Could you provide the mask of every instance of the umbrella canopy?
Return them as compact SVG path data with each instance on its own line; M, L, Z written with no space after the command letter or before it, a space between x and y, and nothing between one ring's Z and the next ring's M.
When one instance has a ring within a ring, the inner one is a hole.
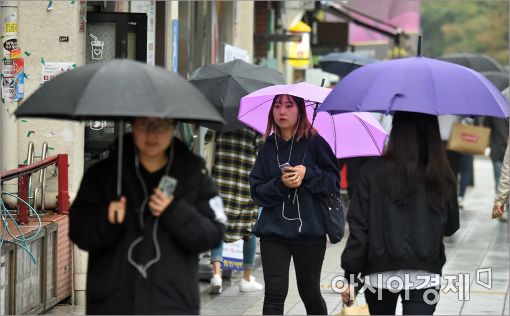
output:
M90 64L64 73L47 82L32 94L15 112L16 117L27 117L50 118L74 120L120 120L138 117L174 118L180 120L222 125L223 121L219 113L199 91L178 75L159 67L155 67L131 60L112 60L99 63ZM117 174L117 195L121 196L123 137L123 126L121 122L119 133L119 142Z
M328 54L324 56L319 59L319 64L322 70L339 76L342 78L344 77L352 71L361 67L372 63L377 62L377 60L361 55L350 52L334 52Z
M263 134L265 133L268 118L268 114L275 96L281 94L287 94L303 98L306 103L322 103L326 97L331 91L331 89L321 87L305 82L301 82L296 84L280 85L276 85L264 88L251 93L241 99L238 117L239 120L244 124Z
M223 121L219 113L199 91L180 76L163 68L152 66L135 61L119 59L87 65L64 73L47 82L31 95L15 112L17 117L29 117L52 118L74 120L116 120L137 117L147 117L170 118L187 121L204 122L221 125Z
M509 85L509 77L508 72L494 71L489 71L487 72L481 72L481 74L485 76L490 81L501 91L508 87Z
M333 115L327 112L318 112L314 122L314 126L318 132L330 145L337 158L345 158L369 156L379 156L383 154L385 141L388 136L386 132L379 122L372 113L364 112L356 112L344 113ZM307 106L307 117L312 120L314 110L312 106Z
M318 112L314 122L314 126L322 137L326 140L338 158L381 155L387 135L383 128L371 113L350 113L334 115L324 112ZM304 82L298 84L280 85L264 88L254 92L242 98L239 114L239 120L262 134L266 131L268 116L275 95L284 94L293 95L305 99L307 118L312 121L315 107L325 99L332 89L319 87L308 83Z
M363 111L369 112L392 113L396 111L406 111L440 115L452 114L461 115L485 115L497 117L507 117L509 109L508 101L502 96L500 92L487 78L475 71L455 64L423 57L408 58L378 62L361 68L352 72L342 80L328 96L319 110L334 113Z
M199 68L193 73L188 81L204 94L222 115L227 124L223 127L222 131L229 131L242 128L243 126L237 119L239 108L240 99L244 96L250 93L265 87L285 83L285 79L281 73L275 70L265 67L251 64L241 60L235 60L227 63L206 65Z
M479 72L490 71L504 71L503 67L495 60L490 57L485 55L466 53L457 53L443 56L438 59L449 62L470 68Z

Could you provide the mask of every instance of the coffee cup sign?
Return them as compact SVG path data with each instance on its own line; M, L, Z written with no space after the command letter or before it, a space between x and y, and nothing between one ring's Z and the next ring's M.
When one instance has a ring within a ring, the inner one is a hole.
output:
M101 130L107 126L107 122L105 121L90 121L90 128L93 130Z
M94 34L90 34L90 37L93 38L93 41L91 41L91 45L92 47L91 52L91 56L92 60L101 60L103 57L104 42L99 40L98 39Z

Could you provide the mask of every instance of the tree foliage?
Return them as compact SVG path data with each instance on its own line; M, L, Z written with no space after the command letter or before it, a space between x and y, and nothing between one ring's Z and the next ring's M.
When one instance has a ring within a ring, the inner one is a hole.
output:
M466 0L447 1L439 0L423 0L421 8L421 26L423 37L423 56L438 57L445 54L462 52L488 55L494 58L503 65L507 65L509 61L509 2L497 0L480 1Z

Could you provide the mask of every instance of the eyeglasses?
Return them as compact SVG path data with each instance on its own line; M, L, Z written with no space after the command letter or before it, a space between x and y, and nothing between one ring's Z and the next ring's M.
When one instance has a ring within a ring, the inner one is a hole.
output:
M133 125L134 129L145 132L152 131L158 133L163 133L169 131L174 125L174 124L173 120L167 119L150 120L146 119L138 119L134 121Z

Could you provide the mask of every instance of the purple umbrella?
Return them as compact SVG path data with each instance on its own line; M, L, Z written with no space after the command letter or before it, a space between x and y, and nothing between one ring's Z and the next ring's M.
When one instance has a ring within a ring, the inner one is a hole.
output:
M389 113L396 111L406 111L440 115L452 114L459 115L485 115L504 118L508 117L509 107L508 102L491 82L482 75L468 68L451 63L423 57L408 58L379 62L364 66L352 72L343 79L328 96L325 100L319 111L327 111L331 113L352 112L359 111Z
M349 113L334 115L324 112L318 112L314 122L314 126L331 147L337 158L343 158L363 156L378 156L382 154L387 133L371 113ZM322 102L332 90L303 82L298 84L276 85L258 90L242 98L238 117L241 122L263 134L266 130L268 115L274 97L279 94L287 94L300 97L305 100L308 119L312 121L315 105Z

